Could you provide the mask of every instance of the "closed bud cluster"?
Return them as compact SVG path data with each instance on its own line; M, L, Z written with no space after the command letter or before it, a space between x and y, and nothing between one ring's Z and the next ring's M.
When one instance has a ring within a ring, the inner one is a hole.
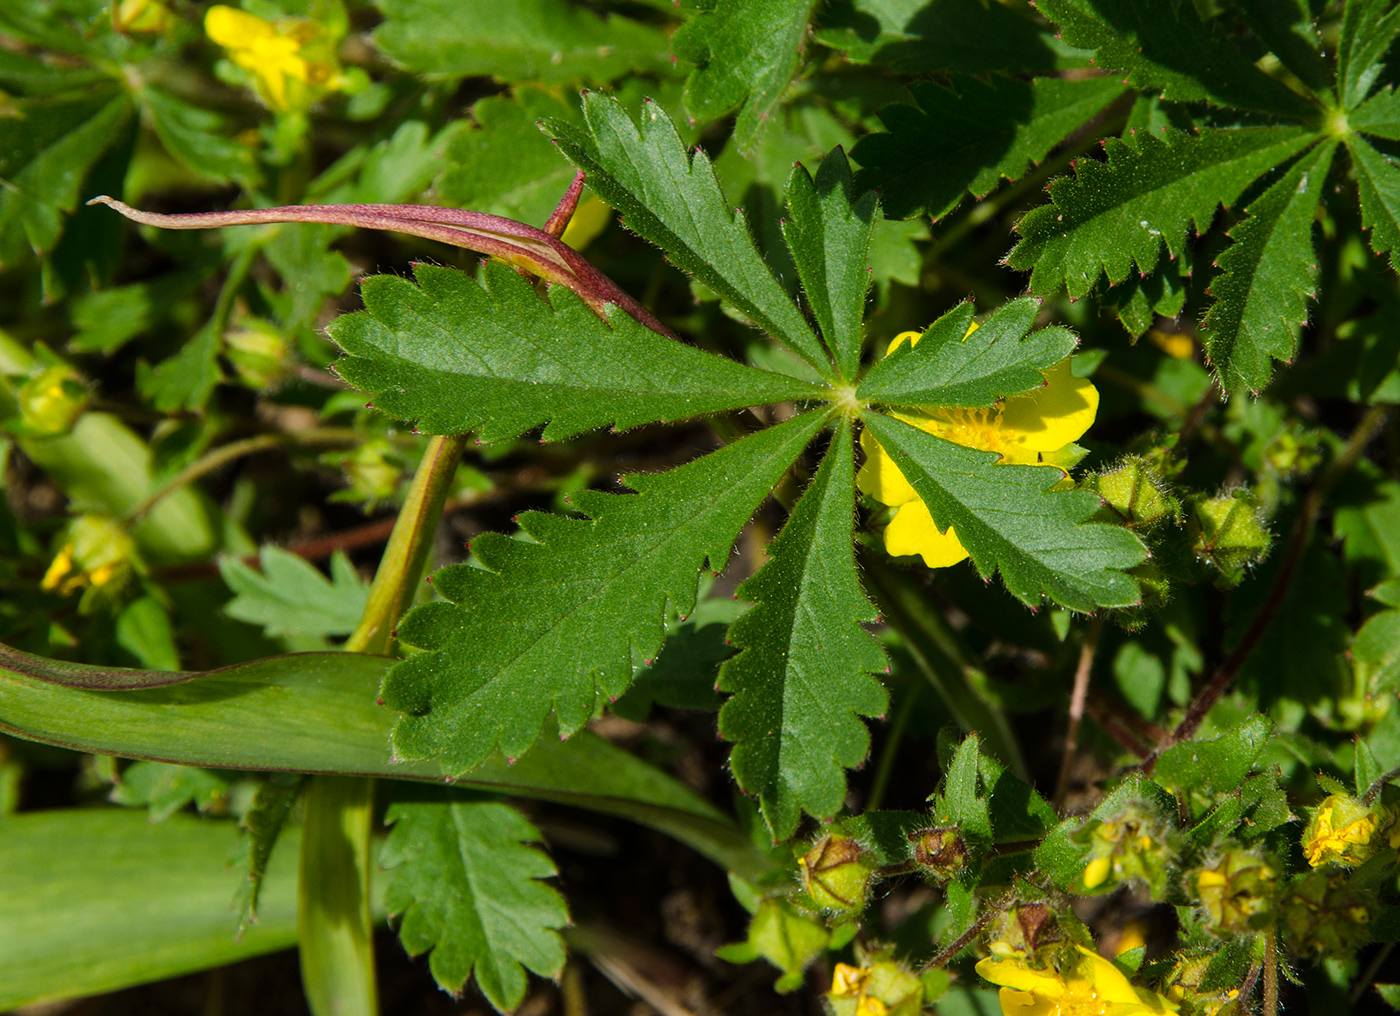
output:
M1385 849L1393 850L1400 845L1400 823L1394 810L1380 803L1369 804L1347 794L1333 794L1324 800L1314 813L1302 836L1302 849L1309 863L1313 868L1331 864L1347 867L1360 865Z
M1283 898L1281 909L1287 935L1294 948L1301 953L1345 959L1371 940L1370 925L1375 915L1376 895L1350 889L1344 875L1319 869L1306 875L1295 883Z
M859 966L836 963L831 989L825 997L828 1010L833 1016L917 1016L923 1008L925 996L924 982L904 965L895 961L887 949L868 956L858 956Z
M968 851L967 846L957 826L932 827L907 835L913 845L914 861L921 872L936 882L945 883L955 878L966 869Z
M1239 489L1197 502L1193 507L1190 530L1192 547L1197 556L1217 569L1223 582L1228 585L1237 584L1243 577L1245 568L1262 560L1266 555L1271 544L1271 536L1261 517L1255 499L1247 490Z
M803 885L814 904L823 911L850 914L859 913L864 907L876 867L873 858L851 837L834 834L820 838L799 861Z
M1167 493L1165 481L1140 457L1130 456L1115 467L1087 478L1084 484L1085 488L1097 493L1113 516L1129 527L1141 530L1150 528L1167 518L1179 521L1181 510L1179 502Z
M1176 861L1176 851L1171 847L1169 832L1154 815L1137 809L1129 809L1117 817L1091 825L1087 831L1091 856L1082 875L1083 889L1093 893L1106 893L1127 882L1139 881L1146 884L1153 899L1164 899L1169 873Z
M1223 935L1246 933L1265 929L1273 922L1278 884L1278 870L1272 863L1259 855L1242 849L1231 849L1224 853L1214 865L1199 869L1191 877L1195 894L1205 911L1212 930Z
M72 369L64 365L55 365L46 368L27 380L17 392L17 401L21 429L28 435L43 437L60 435L70 431L87 406L89 398L89 391Z

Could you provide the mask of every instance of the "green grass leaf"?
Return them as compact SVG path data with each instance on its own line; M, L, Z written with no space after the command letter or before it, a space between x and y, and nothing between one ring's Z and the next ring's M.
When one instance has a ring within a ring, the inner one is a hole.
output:
M716 571L725 567L734 538L822 424L823 415L813 412L756 434L666 473L625 478L636 496L583 492L572 498L587 520L532 513L520 516L521 539L486 533L471 543L476 562L445 568L434 577L437 590L451 602L427 604L411 612L399 626L399 639L422 650L390 671L382 688L385 703L405 713L395 727L395 753L408 759L437 758L448 774L465 772L498 749L509 758L528 751L552 711L564 736L574 733L628 687L635 671L657 656L664 636L662 623L668 603L684 616L694 609L698 570L707 559Z
M1377 254L1389 253L1392 266L1400 272L1400 170L1393 157L1383 153L1362 138L1351 136L1347 142L1357 176L1363 225L1371 231L1370 245Z
M918 82L909 87L915 105L897 104L885 107L879 114L886 132L866 134L852 151L852 157L862 168L857 178L858 189L879 188L881 201L890 217L906 218L924 211L936 220L951 211L968 191L980 199L998 186L1003 179L1016 179L1047 155L1070 132L1100 111L1125 90L1116 80L1102 77L1071 80L1038 77L1028 82L994 75L986 80L960 76L952 79L950 89L932 82Z
M15 101L13 115L0 117L0 177L7 185L0 189L0 266L14 263L30 249L43 253L52 249L60 237L68 215L78 203L80 188L90 169L122 134L134 111L128 95L98 86L81 92Z
M502 3L491 0L375 0L385 19L373 34L374 43L386 56L414 71L432 75L470 76L489 75L504 81L533 80L555 85L576 82L606 83L632 71L669 72L666 37L657 29L621 16L601 16L566 0L512 0Z
M881 414L867 411L862 418L928 508L940 531L952 525L984 579L1000 569L1006 588L1025 603L1036 605L1043 594L1071 609L1088 611L1100 606L1129 606L1139 601L1138 585L1122 572L1144 561L1147 552L1135 535L1116 526L1085 522L1099 508L1099 499L1084 491L1052 491L1065 474L1054 467L997 464L998 454L961 447Z
M857 387L857 397L864 402L911 407L944 406L991 406L997 399L1038 388L1046 382L1042 372L1072 354L1078 339L1065 328L1053 327L1030 332L1040 305L1036 299L1027 297L1005 303L969 336L974 311L970 302L964 302L940 317L924 333L917 345L905 343L878 361Z
M554 286L545 300L509 266L488 262L478 282L453 269L416 265L417 286L393 276L372 276L362 287L366 311L338 318L329 332L349 355L336 364L341 377L373 395L375 407L397 418L415 420L425 432L451 434L475 431L486 441L516 436L545 423L544 439L555 440L611 423L619 429L812 395L812 386L710 354L659 335L619 311L605 322L569 290Z
M842 378L854 378L860 365L865 298L872 282L866 263L879 202L872 191L853 201L853 181L846 155L838 146L823 158L814 181L802 165L796 165L788 182L786 200L788 216L783 222L783 233L803 285L805 295Z
M699 122L708 124L739 108L733 136L740 149L750 149L762 127L779 102L800 61L802 44L814 0L719 0L698 11L671 37L672 51L680 58L696 65L685 85L684 101L687 112Z
M1076 299L1088 293L1102 273L1115 285L1132 271L1151 272L1164 245L1172 257L1181 255L1191 226L1199 233L1208 228L1219 204L1231 205L1255 178L1304 149L1316 136L1304 129L1246 128L1230 130L1207 130L1191 135L1167 129L1158 134L1136 133L1133 145L1112 138L1105 141L1107 162L1084 158L1076 164L1076 177L1057 179L1049 188L1052 203L1031 210L1017 226L1021 239L1007 257L1009 267L1032 271L1030 289L1049 295L1063 287Z
M1059 25L1063 39L1072 45L1095 50L1094 62L1103 69L1126 72L1128 83L1145 90L1159 91L1164 99L1183 102L1209 102L1287 116L1303 116L1316 107L1297 93L1257 68L1217 24L1201 22L1194 4L1163 0L1040 0L1036 9Z
M1393 0L1347 0L1344 8L1337 54L1337 97L1343 109L1349 110L1360 104L1377 81L1383 69L1382 59L1400 30L1400 9Z
M623 214L625 225L666 252L672 262L726 300L755 325L791 347L821 372L829 373L829 365L817 337L759 253L742 215L734 210L721 191L708 156L702 151L688 152L670 119L655 103L645 103L638 126L617 101L593 92L584 97L586 129L560 120L545 120L544 129L575 164L587 172L591 189Z
M720 713L719 734L734 743L730 764L740 788L757 796L774 841L789 838L804 811L818 818L830 818L841 807L847 790L843 770L864 762L869 746L869 734L859 717L881 715L887 707L887 694L872 674L885 668L884 652L858 622L876 620L876 614L860 587L851 546L854 499L853 439L849 422L840 423L821 467L769 551L771 560L739 588L737 595L757 605L731 626L729 639L743 650L720 669L719 689L733 694Z
M1218 259L1220 274L1212 281L1210 291L1215 300L1202 322L1207 358L1221 378L1222 386L1228 393L1244 389L1257 393L1265 387L1272 373L1272 360L1290 360L1295 353L1299 331L1308 319L1308 300L1315 295L1318 270L1312 238L1313 217L1327 179L1336 144L1330 141L1314 148L1247 208L1248 216L1230 232L1234 242Z
M331 576L329 580L314 566L305 560L273 545L265 545L259 555L261 571L255 570L232 556L219 559L219 572L235 596L223 609L230 617L262 627L267 636L275 638L287 635L324 636L348 635L356 627L368 597L368 584L361 579L344 553L338 551L331 557Z
M398 935L411 957L430 951L429 967L439 986L456 995L471 975L489 1002L503 1014L518 1008L527 987L526 968L542 977L556 978L565 963L565 949L557 930L570 923L565 901L555 889L539 881L557 874L546 853L529 845L541 841L540 833L514 809L499 803L460 800L441 792L391 805L385 819L392 827L380 854L380 866L393 871L385 902L390 915L400 915Z

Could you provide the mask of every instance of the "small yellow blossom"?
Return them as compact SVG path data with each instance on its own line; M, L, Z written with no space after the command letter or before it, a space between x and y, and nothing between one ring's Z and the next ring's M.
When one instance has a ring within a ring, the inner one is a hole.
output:
M1133 1016L1174 1012L1178 1008L1163 996L1146 989L1134 987L1123 973L1112 962L1081 946L1076 946L1076 957L1070 970L1036 969L1022 959L1003 959L989 957L977 963L976 972L986 980L1001 987L999 998L1003 1016Z
M259 93L270 108L283 112L307 107L325 92L340 87L343 79L333 55L333 44L324 25L312 20L300 18L282 18L270 21L225 5L215 5L205 13L205 32L212 41L228 50L231 61L252 75Z
M1311 866L1316 867L1329 863L1352 867L1360 864L1376 854L1384 843L1395 847L1396 831L1400 826L1390 809L1382 805L1370 806L1346 795L1334 794L1323 801L1303 835L1302 848Z
M1177 359L1189 359L1194 355L1195 344L1190 335L1179 332L1167 332L1157 329L1153 329L1148 332L1148 338L1168 355Z
M919 979L888 955L886 950L875 955L863 957L861 967L838 963L834 969L831 990L826 996L830 1012L835 1016L916 1016L923 1009L924 989ZM857 948L858 958L862 955Z
M96 592L120 588L131 571L135 555L135 544L119 523L103 516L83 515L70 525L66 539L55 556L41 582L41 588L46 591L55 591L65 596L87 587Z
M936 436L967 447L1000 453L1002 463L1066 465L1073 443L1084 434L1097 416L1098 392L1089 380L1074 376L1068 358L1043 372L1047 383L1041 387L1007 399L989 408L933 407L924 411L893 414L900 420ZM860 440L867 459L858 476L859 488L884 504L899 509L885 531L886 551L895 556L920 554L929 568L952 566L969 556L951 526L944 532L937 528L928 510L885 450L867 429ZM887 353L906 341L916 345L921 333L905 331L892 342Z
M113 27L119 32L153 34L163 34L176 23L176 17L169 7L157 0L119 0L114 4L112 13Z

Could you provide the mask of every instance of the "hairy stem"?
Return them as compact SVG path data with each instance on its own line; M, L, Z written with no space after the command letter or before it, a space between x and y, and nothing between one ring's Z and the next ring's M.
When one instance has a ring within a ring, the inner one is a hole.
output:
M1053 804L1057 811L1063 807L1068 791L1071 772L1078 745L1078 738L1084 712L1089 683L1103 622L1102 615L1096 615L1090 621L1084 637L1074 678L1064 747L1053 800Z

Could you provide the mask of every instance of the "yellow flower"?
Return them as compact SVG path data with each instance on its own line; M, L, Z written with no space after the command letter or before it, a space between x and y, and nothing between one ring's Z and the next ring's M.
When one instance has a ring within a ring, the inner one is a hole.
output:
M323 24L303 18L280 18L272 22L228 6L215 5L205 15L205 32L212 41L228 50L231 61L252 75L259 93L270 108L284 112L296 108L304 109L327 91L341 86L342 78L333 56L333 44Z
M84 515L73 521L68 530L67 538L55 556L41 582L41 589L66 596L89 585L94 592L119 589L130 573L135 559L135 546L131 538L117 521L98 515Z
M977 963L976 970L984 979L1001 987L999 998L1003 1016L1132 1016L1175 1012L1177 1007L1161 995L1146 989L1136 988L1112 962L1081 946L1076 946L1077 954L1072 969L1067 972L1032 967L1023 959L986 958Z
M1372 857L1383 845L1381 833L1389 829L1392 833L1383 841L1394 847L1394 830L1400 823L1394 823L1394 816L1385 805L1370 806L1346 795L1334 794L1323 801L1303 835L1302 848L1311 866L1316 867L1330 863L1351 867L1362 863Z
M1063 468L1069 463L1073 443L1086 432L1097 414L1098 394L1091 382L1073 375L1068 358L1043 372L1047 383L1040 388L1007 399L990 408L932 407L921 412L895 413L896 418L936 436L967 447L1000 453L1002 463L1059 465ZM885 531L885 547L892 556L920 555L929 568L950 566L964 560L968 555L951 527L940 533L929 512L891 458L867 430L860 440L867 459L858 476L859 488L884 504L899 509ZM906 341L917 344L921 333L905 331L892 342L887 353Z

